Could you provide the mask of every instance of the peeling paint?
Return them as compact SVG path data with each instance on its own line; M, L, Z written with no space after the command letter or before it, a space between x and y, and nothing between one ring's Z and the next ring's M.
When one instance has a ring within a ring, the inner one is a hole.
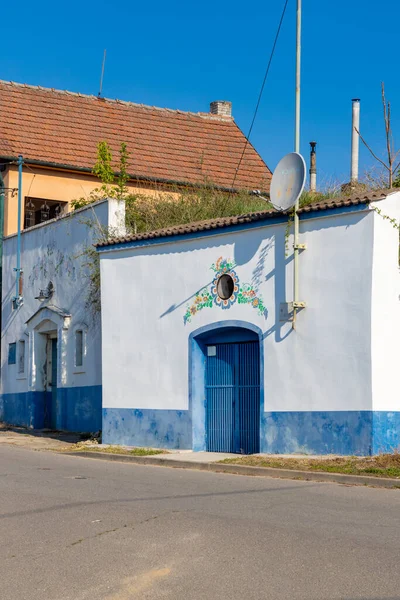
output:
M110 443L120 445L133 445L147 447L178 449L190 449L192 445L191 416L189 411L138 409L121 409L103 408L102 437L104 443Z

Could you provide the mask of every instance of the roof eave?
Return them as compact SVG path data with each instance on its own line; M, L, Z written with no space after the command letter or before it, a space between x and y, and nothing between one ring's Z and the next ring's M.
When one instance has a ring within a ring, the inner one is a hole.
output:
M123 236L122 238L112 238L106 241L96 244L98 251L102 251L113 246L121 246L125 244L140 243L146 241L155 241L166 238L184 237L193 233L212 232L218 234L220 230L252 225L263 226L262 223L268 224L268 221L278 217L287 217L288 211L280 213L274 209L261 212L205 221L186 224L180 226L157 230L141 234ZM389 194L396 193L397 189L388 189L374 192L361 196L356 196L311 204L299 209L298 214L309 214L320 213L324 216L342 211L355 210L367 210L370 204L385 199Z
M131 181L135 181L143 183L168 185L169 186L199 188L210 187L205 183L195 182L175 180L165 178L153 177L128 173L128 179ZM75 165L71 165L28 158L24 158L24 163L29 165L65 171L89 174L95 177L92 170L87 167L80 167ZM220 191L232 193L238 193L242 188L235 188L222 186L214 184L213 183L212 188ZM18 158L18 156L6 156L0 154L0 160L8 162L13 165ZM114 172L116 178L119 174L119 172Z

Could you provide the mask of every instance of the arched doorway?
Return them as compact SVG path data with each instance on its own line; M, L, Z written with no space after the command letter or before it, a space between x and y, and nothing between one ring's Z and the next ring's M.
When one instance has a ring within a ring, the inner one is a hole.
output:
M260 414L263 409L263 356L262 333L260 329L252 324L239 321L226 321L203 327L191 334L190 347L191 352L189 378L193 425L193 450L201 450L249 454L260 452Z
M40 307L36 313L27 321L27 332L29 336L29 390L32 394L35 406L35 417L32 423L32 427L39 428L62 429L62 408L59 397L58 390L65 379L65 362L64 358L66 345L66 335L70 324L71 316L55 306L48 305Z

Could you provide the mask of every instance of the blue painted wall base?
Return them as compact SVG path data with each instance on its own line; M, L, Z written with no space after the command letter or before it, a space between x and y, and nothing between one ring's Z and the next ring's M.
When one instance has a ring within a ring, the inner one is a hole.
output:
M396 451L400 446L400 412L368 411L331 411L327 412L267 412L262 415L261 428L261 453L283 454L301 453L308 454L369 455Z
M102 441L107 444L128 445L142 447L148 447L172 449L192 449L192 426L189 411L138 409L117 409L103 408L103 420Z
M309 454L368 455L394 451L400 447L400 412L346 411L333 411L329 412L268 412L263 414L261 420L261 453L286 454L300 453ZM196 437L191 432L205 427L200 422L192 430L192 420L190 411L139 409L108 409L103 409L103 443L144 447L203 450L196 447Z
M79 432L96 432L101 430L102 386L87 386L83 387L57 388L56 414L52 420L56 429ZM23 426L37 429L41 429L49 425L45 420L45 410L50 403L51 392L27 392L23 393L2 394L0 404L0 420L12 425Z
M44 417L46 398L49 394L45 392L28 392L24 393L19 393L3 394L1 397L1 405L2 407L1 420L9 424L39 429L44 427Z
M400 412L372 411L332 411L328 412L270 412L262 413L260 429L260 451L264 453L279 454L303 453L310 454L368 455L394 451L400 449ZM193 430L191 411L126 409L101 409L102 399L101 386L58 388L55 424L57 429L69 431L94 432L103 429L103 443L174 449L204 449L196 447L197 430L205 431L205 423L196 422ZM46 392L26 392L28 393L5 394L0 397L0 420L10 424L40 429L46 425L44 418L45 404L50 394ZM197 422L203 413L196 411L192 414Z
M375 411L372 413L373 427L372 454L378 454L384 452L392 452L400 449L400 412Z

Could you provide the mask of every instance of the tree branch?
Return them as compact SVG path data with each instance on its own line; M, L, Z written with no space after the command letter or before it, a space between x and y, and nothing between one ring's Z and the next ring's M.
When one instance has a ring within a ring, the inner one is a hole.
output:
M390 171L389 167L378 157L375 154L367 143L362 136L357 128L356 127L354 128L362 141L366 147L370 152L375 159L379 162L389 171Z
M399 168L400 166L400 161L395 168L393 170L393 176Z

